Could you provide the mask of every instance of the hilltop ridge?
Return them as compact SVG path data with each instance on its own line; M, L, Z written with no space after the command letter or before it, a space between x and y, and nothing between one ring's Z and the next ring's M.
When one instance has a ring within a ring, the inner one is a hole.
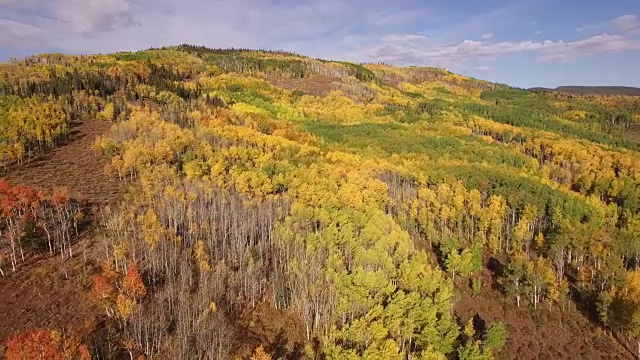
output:
M613 95L636 96L640 96L640 88L623 86L561 86L554 89L539 87L531 88L528 90L537 91L554 91L578 95Z

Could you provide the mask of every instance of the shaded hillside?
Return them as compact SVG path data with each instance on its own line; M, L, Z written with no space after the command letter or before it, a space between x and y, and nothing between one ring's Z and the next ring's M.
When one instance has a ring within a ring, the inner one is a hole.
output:
M533 92L465 77L440 69L326 61L289 53L183 45L135 52L85 56L39 55L0 66L0 161L12 186L0 182L0 267L8 284L1 287L0 332L11 337L8 350L18 354L42 337L28 329L43 328L58 332L54 352L72 342L99 359L159 358L172 359L288 358L367 359L456 359L600 357L631 358L629 349L640 336L640 271L640 247L640 144L627 135L640 121L640 97L576 96L558 92ZM98 207L94 212L66 211L82 194ZM16 299L56 297L49 305ZM71 199L54 191L60 184L70 187ZM558 331L580 336L553 336Z
M636 96L640 96L640 88L635 87L615 86L561 86L554 89L544 88L532 88L529 90L540 91L554 91L577 95L613 95Z

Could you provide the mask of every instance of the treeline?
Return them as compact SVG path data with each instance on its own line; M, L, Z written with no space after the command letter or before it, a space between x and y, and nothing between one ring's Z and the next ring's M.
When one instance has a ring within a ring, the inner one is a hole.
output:
M619 95L636 96L640 96L640 88L635 87L615 86L561 86L554 89L556 91L578 95Z
M201 94L195 89L190 89L180 82L189 78L193 75L186 71L182 72L178 69L163 65L156 64L148 60L136 63L132 71L126 71L115 64L107 69L98 66L85 68L71 63L65 67L41 64L41 76L36 78L30 77L20 77L20 72L24 66L17 66L16 73L16 81L0 83L0 94L7 95L13 95L21 97L44 96L50 96L56 98L70 96L76 91L86 92L103 98L107 98L113 95L118 91L132 91L139 85L147 85L155 87L159 91L170 91L185 99L195 99Z
M563 136L587 140L606 145L636 150L640 149L637 143L624 140L614 135L627 130L634 121L634 109L626 104L624 108L597 106L593 104L582 105L590 111L568 111L554 107L552 100L558 97L537 94L521 90L509 90L483 92L481 98L492 102L492 104L466 103L459 107L463 110L475 115L479 115L504 124L520 127L551 131Z
M23 99L13 96L0 96L0 161L5 170L10 164L15 162L19 163L53 147L57 143L65 141L69 134L71 122L68 103L55 99L48 100L40 98L29 98Z

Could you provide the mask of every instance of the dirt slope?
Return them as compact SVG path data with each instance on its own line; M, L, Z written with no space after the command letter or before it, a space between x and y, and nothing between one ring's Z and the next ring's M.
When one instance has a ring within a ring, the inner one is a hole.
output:
M636 358L616 340L607 334L578 310L572 301L563 311L557 304L550 308L547 304L540 304L536 310L524 300L519 309L514 300L505 298L497 288L491 272L487 269L482 270L483 291L475 298L468 286L457 286L460 298L455 307L456 314L465 321L470 318L477 315L488 325L501 321L507 326L507 342L504 350L497 355L496 359L514 360L543 359L633 359Z
M115 199L121 192L122 184L115 179L108 177L104 174L104 168L107 160L91 148L97 136L102 134L110 129L111 123L96 121L86 121L78 123L74 126L71 137L67 144L57 147L36 160L16 167L3 176L10 184L21 184L35 187L48 191L55 187L67 187L74 195L85 197L93 204L102 204Z
M0 277L0 359L4 349L4 342L13 332L31 329L55 329L69 332L79 336L88 335L95 326L94 322L99 310L87 297L91 284L91 276L95 271L95 267L91 262L91 251L98 251L92 242L94 231L90 228L80 238L74 249L75 257L64 262L57 256L51 257L47 255L31 256L25 264L20 264L18 271L14 273L9 269L5 269L6 277ZM117 199L122 192L123 186L118 181L105 175L104 168L106 161L101 155L92 150L92 145L96 137L110 129L110 124L105 122L87 121L75 125L69 142L55 149L32 162L15 167L2 177L12 184L22 184L49 191L55 187L67 187L74 196L86 198L90 204L97 206Z

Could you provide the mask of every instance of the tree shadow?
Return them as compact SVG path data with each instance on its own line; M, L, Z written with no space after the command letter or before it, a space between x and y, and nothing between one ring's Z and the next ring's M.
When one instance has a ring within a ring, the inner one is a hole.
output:
M478 314L477 314L473 316L473 324L476 334L484 334L487 330L486 321Z
M265 350L271 355L273 359L283 359L294 360L302 358L304 354L304 348L302 343L296 342L291 350L289 350L287 337L286 336L284 330L280 329L274 340L267 346Z
M491 286L493 290L501 291L501 286L498 280L504 275L505 267L499 260L494 257L490 257L487 263L487 268L490 272L492 281Z

